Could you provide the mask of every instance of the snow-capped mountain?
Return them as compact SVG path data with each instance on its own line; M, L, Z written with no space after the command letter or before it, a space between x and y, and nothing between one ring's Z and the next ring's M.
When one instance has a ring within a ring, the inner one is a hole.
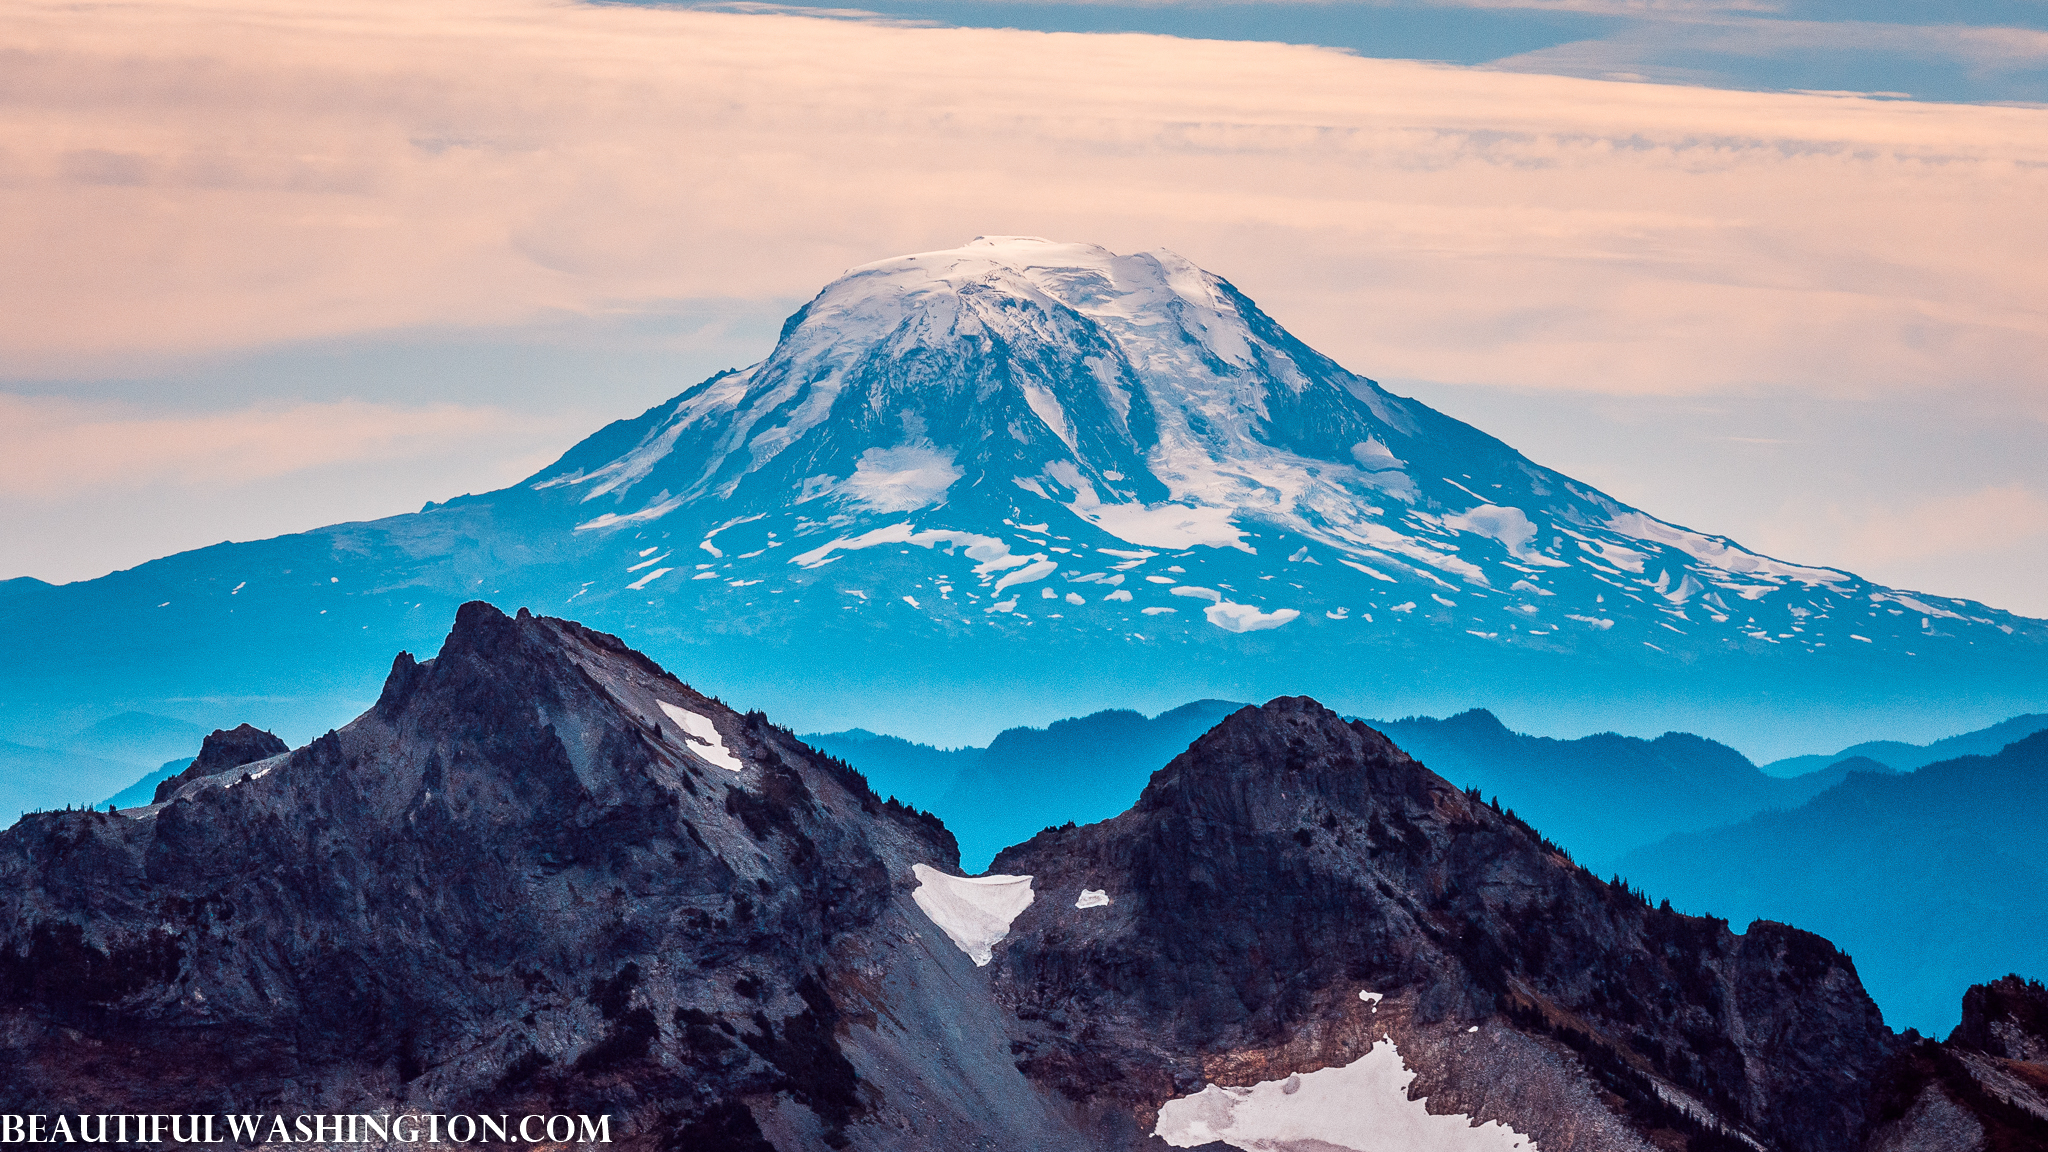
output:
M1167 251L1128 255L1030 237L985 237L954 250L900 257L851 270L790 319L766 360L701 382L637 418L607 426L521 485L383 521L192 553L87 584L9 592L14 620L104 630L140 676L176 697L305 692L303 672L280 664L273 649L313 644L355 679L333 691L360 701L377 673L375 650L428 639L422 626L470 595L576 615L620 632L705 681L768 698L801 725L874 727L943 740L934 712L1001 705L1005 723L1123 705L1308 691L1370 715L1494 705L1528 722L1659 723L1712 733L1828 718L1855 740L1904 707L1990 720L2039 703L2048 625L1966 601L1892 590L1836 570L1782 561L1631 508L1417 402L1396 396L1297 341L1228 282ZM106 692L106 677L77 669L74 690ZM55 692L47 665L20 692ZM174 675L148 653L177 642Z
M530 485L574 502L573 533L609 543L613 570L588 582L583 597L689 607L711 629L776 630L779 619L841 614L927 635L1087 635L1133 647L1214 643L1232 635L1275 630L1296 646L1423 648L1489 664L1517 653L1657 662L1739 654L1767 662L1839 652L1906 660L2042 637L2041 624L1975 604L1885 589L1841 571L1781 561L1651 516L1530 461L1495 439L1349 371L1296 340L1226 281L1167 251L1122 256L1091 246L1007 236L855 268L791 319L768 360L712 379L572 452Z

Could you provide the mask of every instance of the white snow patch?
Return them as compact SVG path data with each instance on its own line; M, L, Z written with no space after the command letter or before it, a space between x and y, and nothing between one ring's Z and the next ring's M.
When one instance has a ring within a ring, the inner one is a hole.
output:
M664 701L658 701L659 708L687 735L683 746L708 763L735 772L741 771L745 765L730 752L712 721L707 717ZM701 748L697 744L709 745Z
M231 590L230 595L238 594L240 590L246 586L247 582L244 581L239 583Z
M1117 601L1128 602L1133 599L1132 593L1126 590L1119 589L1110 593L1104 597L1104 601Z
M1566 562L1550 557L1530 547L1537 534L1537 528L1519 508L1482 504L1466 512L1444 517L1441 522L1447 527L1488 537L1501 543L1510 555L1527 563L1555 567L1566 567Z
M1238 509L1166 502L1154 505L1135 503L1101 504L1091 488L1085 481L1074 502L1066 506L1077 515L1125 542L1177 551L1196 546L1235 548L1249 553L1255 550L1242 539L1244 533L1231 522Z
M915 864L912 872L920 883L912 895L918 906L979 967L991 961L993 945L1004 937L1015 917L1033 902L1032 876L995 875L973 878L951 876L923 864Z
M1066 603L1077 606L1085 604L1084 598L1078 594L1069 592L1064 598Z
M1008 574L997 580L992 591L999 592L1012 585L1040 580L1052 574L1058 567L1057 563L1049 560L1042 559L1032 561L1023 568Z
M1378 993L1367 990L1360 990L1357 997L1362 1001L1375 1006L1384 998L1383 994Z
M1156 557L1158 553L1151 551L1129 551L1097 547L1095 551L1104 554L1115 556L1129 561L1140 562Z
M1020 556L1011 554L1007 543L996 538L960 531L937 529L917 532L908 521L872 530L855 537L840 537L816 549L791 557L790 562L805 568L815 568L832 560L834 551L855 550L891 544L909 544L927 549L942 546L950 553L963 547L967 557L977 562L974 572L976 576L985 577L999 570L1044 561L1043 554Z
M1590 616L1575 614L1567 614L1567 618L1588 624L1602 630L1610 629L1614 624L1613 619L1604 619Z
M1005 613L1013 612L1017 605L1017 599L1013 597L1007 600L996 602L986 609L984 613L994 613L998 612Z
M1642 574L1648 554L1618 545L1605 542L1581 540L1580 548L1623 571Z
M1209 600L1213 603L1222 601L1223 597L1220 591L1204 587L1194 586L1178 586L1170 590L1171 595Z
M1219 1141L1252 1152L1273 1152L1312 1148L1328 1152L1529 1152L1535 1145L1528 1137L1494 1120L1477 1126L1464 1114L1433 1115L1423 1099L1409 1099L1408 1087L1414 1078L1391 1039L1383 1039L1354 1063L1245 1087L1227 1088L1211 1084L1195 1095L1167 1101L1160 1109L1154 1134L1173 1147L1188 1148Z
M888 449L868 448L857 461L854 474L839 484L835 490L877 512L904 512L926 507L939 501L952 484L964 476L964 470L955 464L955 451L912 445Z
M651 559L629 566L626 571L630 573L655 565L666 559L671 553L664 553L662 556Z
M1403 467L1403 462L1394 455L1387 447L1376 439L1369 437L1366 441L1352 445L1349 453L1359 465L1369 471L1380 471Z
M1807 585L1831 585L1853 580L1848 574L1832 570L1794 565L1745 551L1726 538L1705 535L1662 522L1639 512L1630 511L1609 518L1607 527L1625 536L1673 547L1712 567L1731 573L1761 575L1793 579Z
M920 607L917 600L913 597L909 595L904 595L901 599L915 609Z
M674 570L672 567L657 568L626 586L628 590L640 590L654 580ZM707 572L705 575L714 575Z
M1111 901L1106 890L1095 890L1083 889L1074 906L1079 909L1084 909L1111 905Z
M594 531L657 519L680 506L687 498L682 495L666 495L636 512L622 516L614 513L605 513L589 521L574 526L572 532Z
M1927 603L1914 597L1895 592L1872 593L1870 599L1873 603L1894 602L1904 607L1927 616L1967 621L1971 618ZM1923 627L1928 625L1923 618Z
M1204 610L1205 617L1210 623L1230 632L1239 633L1278 628L1298 618L1300 611L1285 607L1268 614L1253 606L1222 600Z
M1398 582L1395 578L1387 575L1365 565L1351 560L1340 558L1340 563L1357 570L1367 575L1383 582Z
M1165 614L1176 613L1177 609L1169 607L1148 607L1141 610L1143 614L1148 616Z
M1399 613L1412 613L1417 606L1415 601L1410 601L1402 604L1391 606L1390 610Z

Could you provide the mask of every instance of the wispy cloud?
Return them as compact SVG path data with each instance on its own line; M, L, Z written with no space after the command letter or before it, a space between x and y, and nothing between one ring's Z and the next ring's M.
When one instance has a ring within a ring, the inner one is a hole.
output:
M1761 523L1752 539L1760 548L1797 548L1802 555L1826 555L1860 573L1900 586L1971 597L2029 615L2048 616L2048 597L2037 574L2048 561L2048 495L2025 483L2008 483L1955 492L1931 494L1918 500L1881 507L1853 497L1845 502L1803 495L1787 502L1774 517Z
M1288 45L887 26L858 21L520 0L372 1L316 11L276 0L169 1L136 7L17 2L0 19L10 51L1 111L0 374L104 374L158 357L408 327L516 324L546 312L596 312L653 300L804 297L848 265L995 232L1047 233L1131 249L1168 245L1235 279L1305 336L1367 373L1631 392L1696 392L1738 387L1910 389L1972 381L2020 395L2040 389L2048 352L2041 269L2048 264L2048 112L1662 87L1381 60Z
M591 414L567 413L543 417L478 405L365 403L360 401L279 403L185 413L139 404L0 394L0 576L32 575L58 581L85 578L226 538L251 539L332 523L416 510L423 501L510 483L540 467L595 424Z
M434 454L467 453L480 444L509 448L515 453L561 440L563 420L455 404L407 406L351 401L279 404L203 413L150 411L132 404L76 401L57 397L0 395L0 500L48 499L161 486L249 485L341 464L363 466L403 461Z
M1825 54L1884 54L1905 59L1950 61L1977 73L2048 68L2048 32L2025 28L1948 24L1926 25L1853 21L1820 21L1748 17L1713 11L1673 11L1662 18L1635 21L1608 36L1563 44L1493 61L1491 68L1601 78L1624 75L1675 82L1724 83L1731 78L1713 68L1717 58L1752 60L1790 59ZM1868 95L1877 93L1844 92L1833 95Z

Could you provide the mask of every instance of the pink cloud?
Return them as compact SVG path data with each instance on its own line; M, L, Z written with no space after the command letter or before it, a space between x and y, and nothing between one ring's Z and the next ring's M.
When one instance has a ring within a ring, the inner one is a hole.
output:
M122 371L166 357L417 326L517 325L554 310L593 313L682 298L803 298L848 265L991 233L1038 233L1133 249L1167 245L1232 278L1302 335L1368 374L1628 392L1689 392L1770 386L1866 390L1977 382L2021 396L2040 389L2048 348L2041 268L2048 267L2048 112L1628 84L1379 60L1285 45L905 27L846 20L513 0L453 0L429 6L377 0L321 11L266 0L166 3L142 7L17 3L0 20L13 53L0 121L0 267L0 373L67 376Z

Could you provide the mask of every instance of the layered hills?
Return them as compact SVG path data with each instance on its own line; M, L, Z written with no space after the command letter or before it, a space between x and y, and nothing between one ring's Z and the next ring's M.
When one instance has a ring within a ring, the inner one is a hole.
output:
M1518 1149L2018 1147L2048 1131L2035 986L2012 980L1974 992L1969 1027L1942 1045L1885 1030L1849 959L1819 936L1767 921L1747 928L1673 912L1575 865L1531 827L1427 770L1376 730L1296 696L1233 711L1158 770L1129 810L1101 824L1049 830L999 855L994 875L960 877L953 838L935 818L878 798L859 774L768 721L696 691L614 637L568 622L470 603L432 660L398 656L374 705L345 727L283 753L244 732L143 808L31 814L0 836L0 1082L18 1111L79 1112L572 1113L607 1117L615 1142L645 1149L1374 1148L1391 1132L1411 1148Z
M2048 971L2048 824L2048 730L2011 743L1994 755L1958 757L1902 774L1860 772L1797 808L1758 814L1731 826L1682 834L1626 854L1617 866L1633 880L1685 909L1741 919L1758 914L1787 919L1842 941L1855 940L1859 969L1895 1019L1931 1030L1952 1026L1958 1017L1953 990L1959 975L1972 982L1991 980L2011 970Z
M1597 730L1626 715L1639 730L1743 731L1755 750L1845 742L1884 727L1944 730L2037 707L2048 625L1950 597L1884 587L1832 568L1760 555L1725 537L1671 523L1528 459L1498 439L1384 388L1307 347L1230 283L1167 251L1129 255L1026 237L994 237L852 269L791 317L765 359L690 386L637 417L608 425L520 484L378 521L198 550L71 586L10 582L0 600L0 724L18 740L121 707L186 714L200 701L249 701L264 714L192 717L310 734L341 721L372 700L389 650L430 645L455 605L479 595L574 613L814 731L859 725L947 744L1028 718L1307 691L1357 715L1447 714L1483 703L1545 730Z

